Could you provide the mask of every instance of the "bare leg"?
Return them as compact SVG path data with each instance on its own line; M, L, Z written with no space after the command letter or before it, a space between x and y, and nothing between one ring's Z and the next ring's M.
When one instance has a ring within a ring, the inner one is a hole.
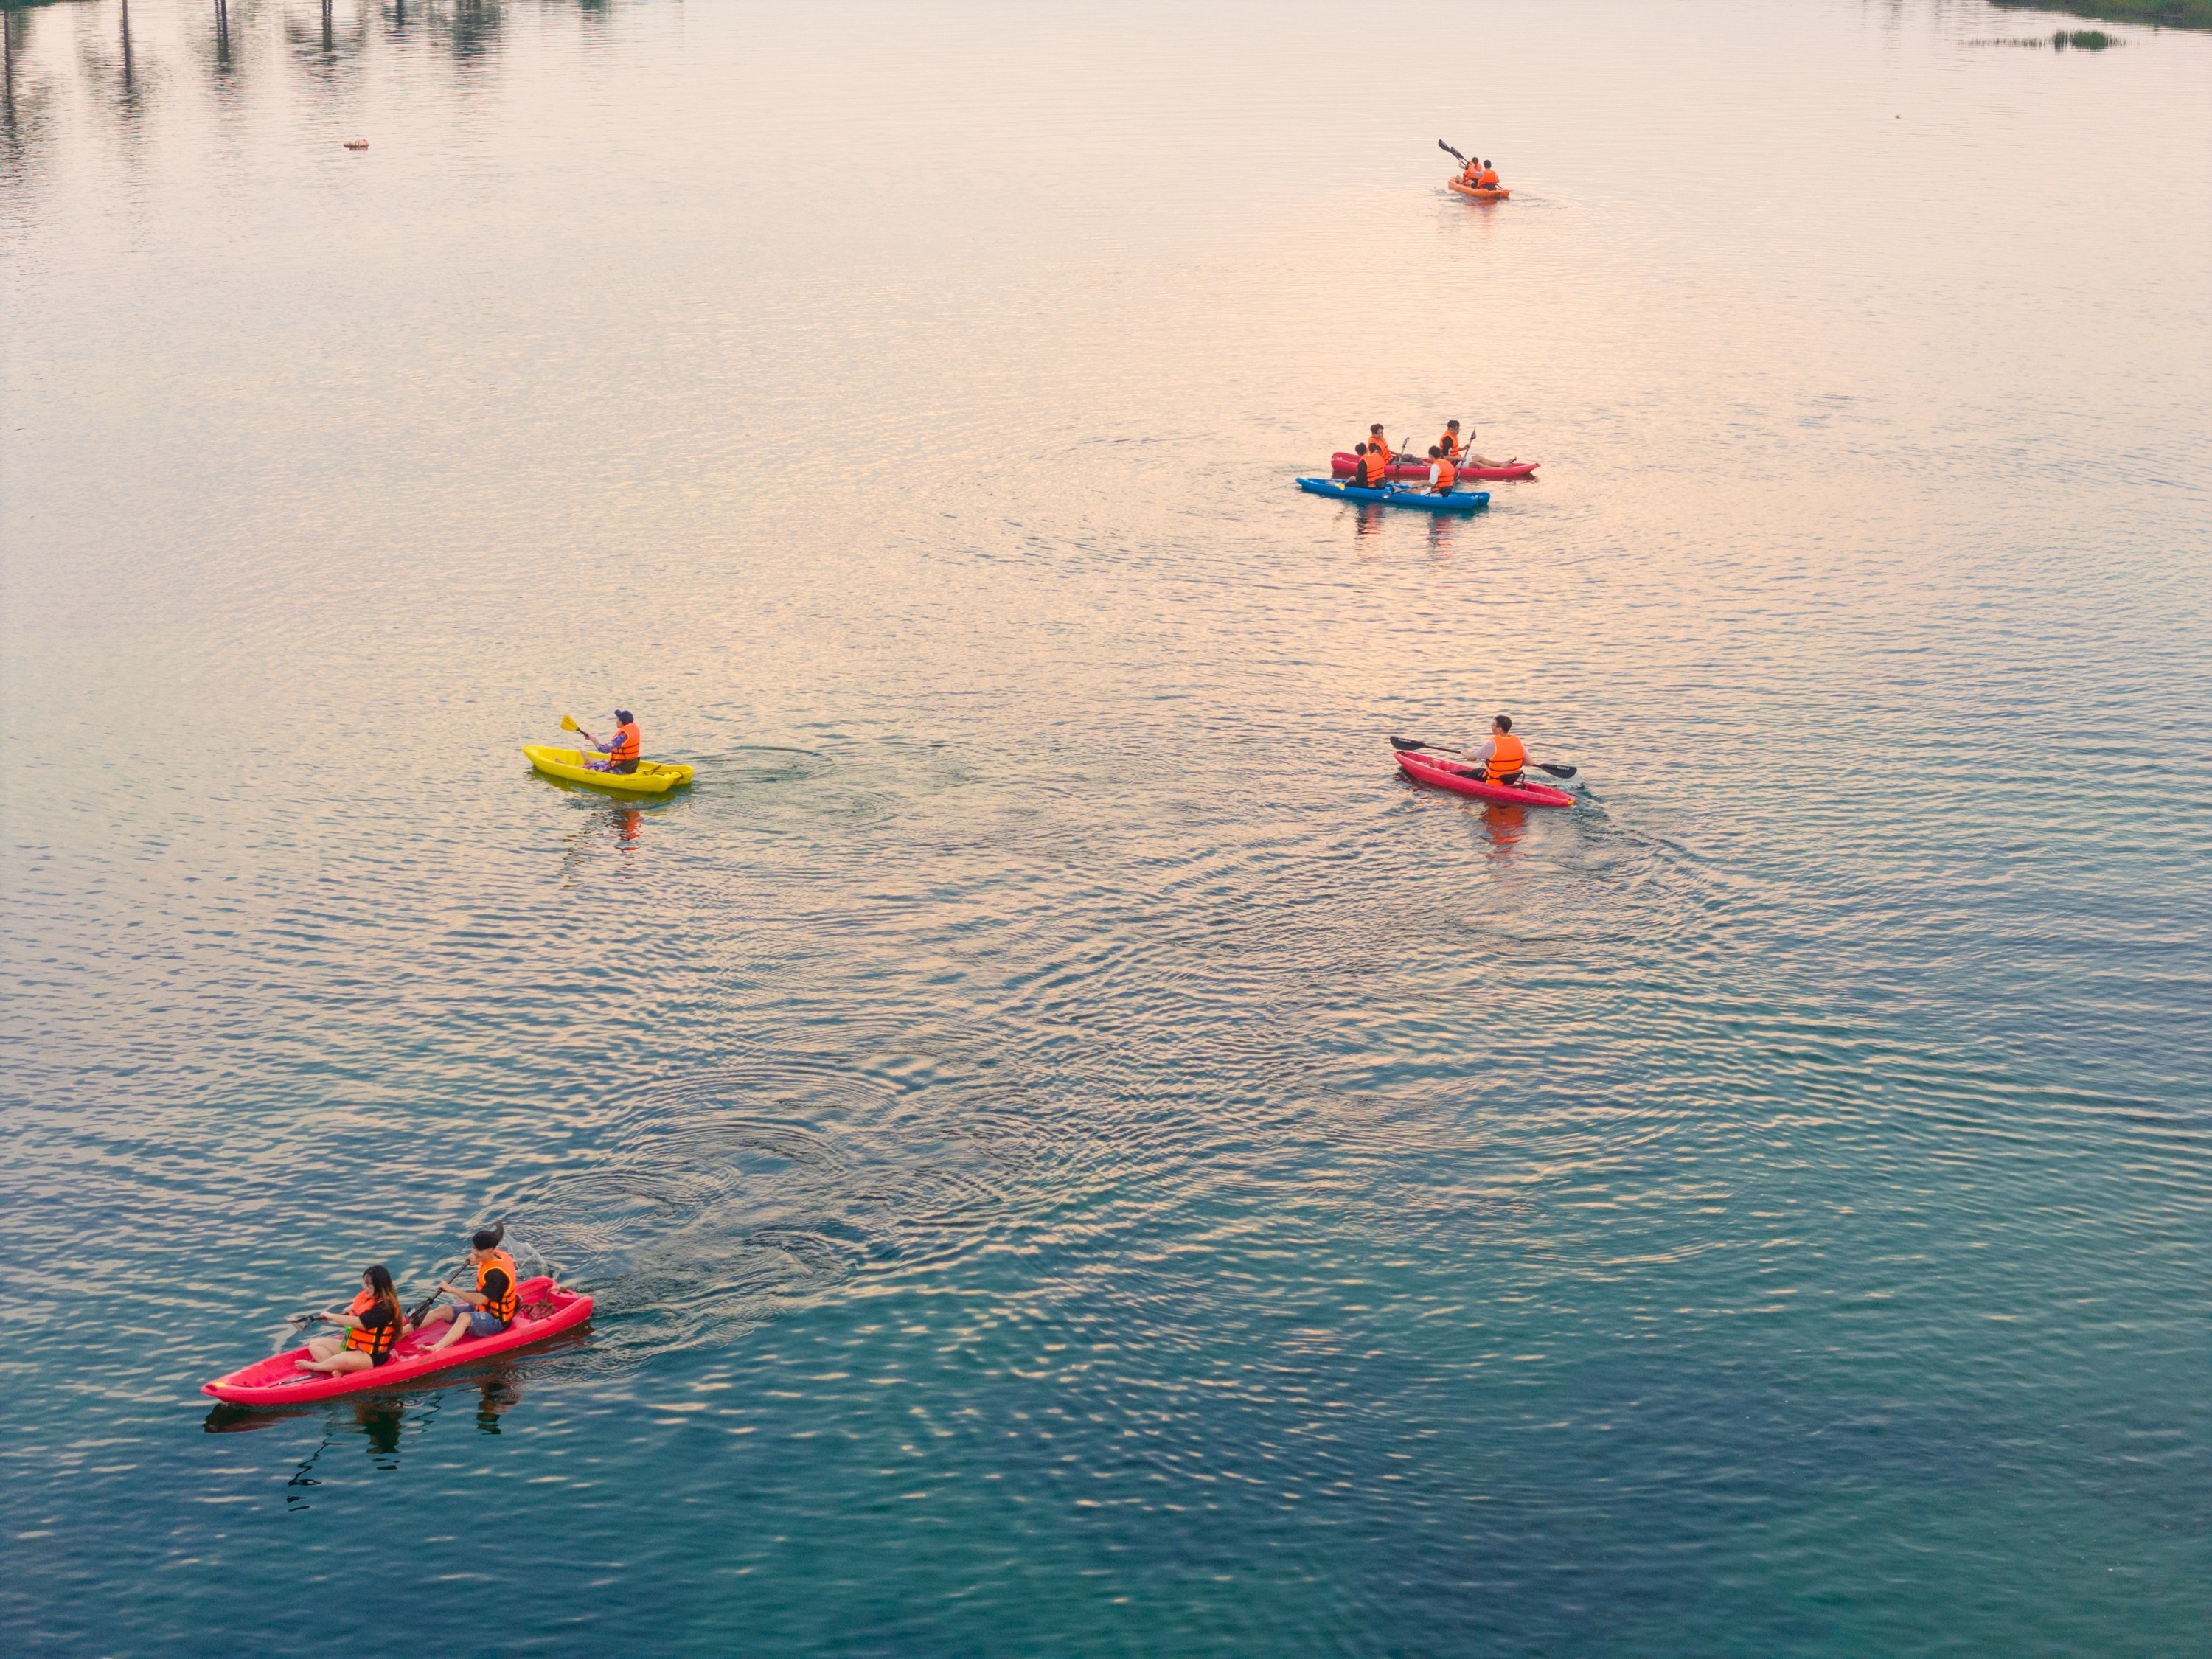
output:
M455 1310L451 1327L428 1351L434 1353L441 1352L465 1338L469 1333L469 1321L460 1310Z
M332 1354L344 1349L343 1338L325 1336L311 1339L307 1345L311 1358L318 1362L328 1359Z
M301 1370L329 1374L337 1374L369 1370L374 1363L368 1354L356 1350L343 1350L312 1361L297 1361L296 1368Z

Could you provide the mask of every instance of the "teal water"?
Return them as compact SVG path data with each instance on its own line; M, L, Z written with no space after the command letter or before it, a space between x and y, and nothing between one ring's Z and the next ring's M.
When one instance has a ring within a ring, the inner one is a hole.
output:
M0 204L0 799L7 853L0 1248L0 1648L37 1654L538 1653L2181 1654L2202 1646L2212 1586L2208 921L2212 194L2204 38L2137 31L2096 57L1970 46L2033 30L1983 5L1527 3L1389 15L1318 7L467 3L133 5L10 10ZM599 1300L582 1338L427 1385L287 1413L211 1412L199 1383L278 1348L286 1311L346 1293L370 1259L421 1288L467 1227L496 1216ZM1423 443L1449 415L1543 470L1464 523L1341 507L1291 488L1377 420ZM1583 786L1571 813L1488 808L1407 787L1384 738L1475 739L1498 708ZM698 785L635 808L533 777L516 750L623 703ZM1437 137L1495 156L1516 197L1486 209L1448 196Z

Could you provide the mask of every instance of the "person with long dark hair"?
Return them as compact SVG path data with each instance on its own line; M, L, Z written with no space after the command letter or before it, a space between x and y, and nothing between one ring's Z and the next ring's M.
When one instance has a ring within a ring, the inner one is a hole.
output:
M362 1273L363 1290L343 1315L324 1310L322 1317L345 1328L343 1336L315 1338L307 1344L310 1358L296 1362L300 1370L331 1374L364 1370L385 1364L408 1329L392 1277L384 1264L372 1264Z

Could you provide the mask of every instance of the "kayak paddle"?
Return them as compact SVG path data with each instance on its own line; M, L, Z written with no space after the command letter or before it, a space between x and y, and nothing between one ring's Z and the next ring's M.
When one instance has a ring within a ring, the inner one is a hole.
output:
M1464 165L1468 159L1455 149L1440 138L1437 143L1439 148L1460 161Z
M578 732L596 746L597 738L580 726L571 715L564 714L562 719L560 729L564 732Z
M1394 749L1402 751L1433 751L1459 756L1464 758L1474 759L1479 758L1467 751L1440 745L1413 741L1393 736L1389 739ZM1577 775L1578 768L1572 766L1563 766L1532 762L1525 763L1561 779L1569 779Z

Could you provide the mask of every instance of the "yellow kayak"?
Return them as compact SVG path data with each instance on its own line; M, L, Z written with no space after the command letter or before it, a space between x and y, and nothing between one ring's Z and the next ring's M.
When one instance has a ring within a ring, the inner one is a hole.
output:
M550 776L605 789L638 793L662 793L675 787L691 783L695 773L692 766L641 760L635 773L624 775L588 769L586 761L599 757L576 750L523 744L522 751L537 770Z

